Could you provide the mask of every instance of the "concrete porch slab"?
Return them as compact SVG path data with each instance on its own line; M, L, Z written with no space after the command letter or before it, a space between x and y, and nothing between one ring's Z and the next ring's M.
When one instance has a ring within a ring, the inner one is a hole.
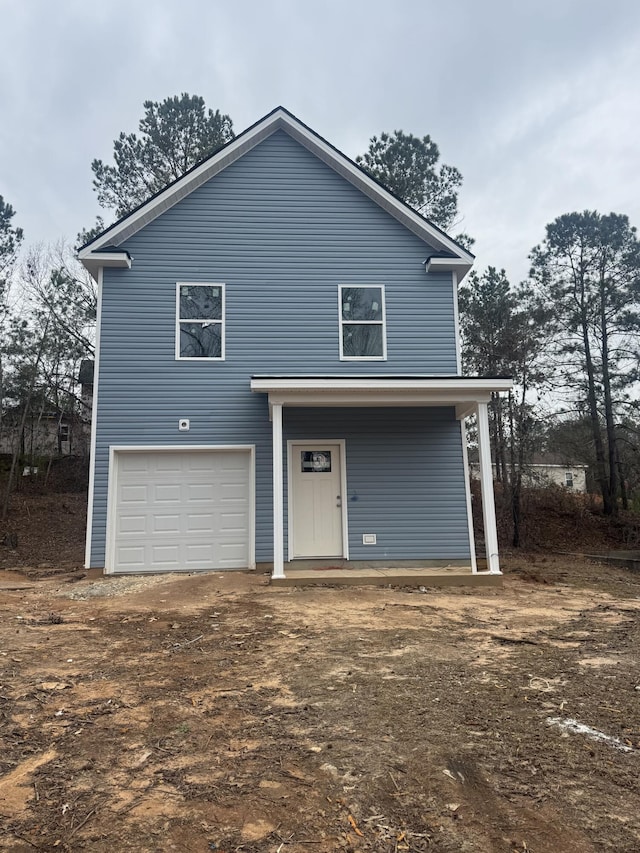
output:
M270 583L274 586L284 587L317 585L350 586L372 585L376 586L445 587L449 586L498 587L502 586L502 574L479 573L473 574L470 567L450 566L443 567L389 568L313 568L297 568L285 567L285 578L271 578Z

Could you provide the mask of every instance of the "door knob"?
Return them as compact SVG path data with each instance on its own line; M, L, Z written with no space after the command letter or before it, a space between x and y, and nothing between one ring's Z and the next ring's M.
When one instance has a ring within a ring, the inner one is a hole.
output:
M341 507L341 495L337 495L339 496L336 496L337 503L336 505L337 507Z

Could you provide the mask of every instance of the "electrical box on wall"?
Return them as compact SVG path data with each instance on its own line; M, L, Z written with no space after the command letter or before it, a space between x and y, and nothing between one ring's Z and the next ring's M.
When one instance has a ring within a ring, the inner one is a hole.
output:
M190 420L187 418L181 418L178 423L178 427L179 431L189 431L190 427Z
M370 533L368 534L363 534L362 541L364 545L376 545L377 539L376 534Z

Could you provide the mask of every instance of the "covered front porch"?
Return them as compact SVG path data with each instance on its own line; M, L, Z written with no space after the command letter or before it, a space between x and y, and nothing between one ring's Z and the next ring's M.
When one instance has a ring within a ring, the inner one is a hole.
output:
M509 389L512 380L457 377L261 377L251 379L251 391L267 394L272 428L273 531L272 582L279 584L344 584L443 585L499 582L500 574L491 465L487 406L492 393ZM476 557L473 534L464 419L473 414L477 415L481 489L486 549L486 568Z

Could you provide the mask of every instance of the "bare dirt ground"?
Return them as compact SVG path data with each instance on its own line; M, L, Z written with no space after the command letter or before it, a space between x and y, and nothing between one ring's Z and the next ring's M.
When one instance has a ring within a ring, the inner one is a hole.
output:
M261 577L240 574L106 579L82 570L85 498L82 494L15 495L0 558L0 850L265 851L533 851L640 851L640 661L640 576L582 559L506 554L504 590L427 592L373 589L272 590ZM606 547L612 530L564 505L538 519L536 529L553 548Z
M0 572L0 849L11 851L242 851L246 853L323 853L327 851L528 851L532 853L574 853L640 851L640 658L640 576L587 562L539 558L509 560L502 590L271 589L262 577L242 574L121 578L47 576L48 566ZM562 727L571 718L615 740Z

